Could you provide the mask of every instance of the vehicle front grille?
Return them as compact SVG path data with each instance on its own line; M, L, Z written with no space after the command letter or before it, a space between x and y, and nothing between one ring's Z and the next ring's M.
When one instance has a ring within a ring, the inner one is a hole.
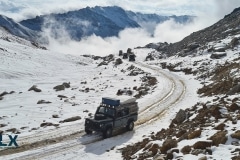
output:
M88 119L87 121L86 119L85 126L87 126L88 128L95 129L100 129L100 128L99 124L95 122Z

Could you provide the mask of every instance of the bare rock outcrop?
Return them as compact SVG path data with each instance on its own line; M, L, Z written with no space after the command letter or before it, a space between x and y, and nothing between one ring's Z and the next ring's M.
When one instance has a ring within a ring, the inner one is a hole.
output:
M176 139L166 139L163 143L162 147L161 148L160 147L161 153L165 153L166 154L168 150L172 148L177 147L177 143L178 143Z
M80 120L82 118L79 116L75 116L70 118L65 119L62 121L59 122L61 123L68 122L77 121L75 120Z
M232 134L231 135L232 138L236 138L236 139L240 140L240 130L238 130Z
M34 85L28 89L28 91L32 91L32 90L36 92L41 92L42 90L38 88L37 89L37 85Z
M54 86L56 87L52 88L56 90L54 91L58 91L65 90L65 88L70 88L70 82L66 83L68 82L65 82L60 85Z
M220 131L216 133L208 139L212 140L212 144L216 146L219 146L219 144L225 144L227 140L227 135L226 137L227 133L226 131Z
M52 102L44 100L40 100L36 103L39 104L47 104L52 103Z
M174 118L172 122L176 124L179 124L183 122L187 117L187 115L185 111L181 109L180 109L175 118Z
M215 59L219 59L224 57L228 55L227 54L226 52L214 52L216 53L212 53L210 57L210 58Z

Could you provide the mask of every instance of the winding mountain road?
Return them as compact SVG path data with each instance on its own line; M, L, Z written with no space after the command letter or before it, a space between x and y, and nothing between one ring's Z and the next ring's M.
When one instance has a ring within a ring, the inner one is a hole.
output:
M100 156L102 152L106 151L106 149L112 146L116 146L123 143L127 142L134 135L134 131L121 134L122 135L103 140L99 134L85 135L83 123L77 124L69 125L39 133L25 137L23 137L18 140L19 148L15 149L9 149L0 151L3 159L16 159L20 160L33 159L58 159L60 156L63 159L85 158L89 158L87 153L93 153ZM139 67L149 69L153 72L154 76L160 80L159 85L164 81L164 86L162 86L165 91L158 94L152 99L150 105L142 105L139 112L139 118L135 125L135 132L141 128L147 128L149 124L159 120L167 110L180 101L184 98L186 87L183 80L182 80L177 76L169 72L160 69L156 67L147 65L142 63L134 63ZM96 152L94 150L94 145L99 146L99 145L106 146L106 148L103 147L101 152L98 148ZM73 156L63 157L69 154Z

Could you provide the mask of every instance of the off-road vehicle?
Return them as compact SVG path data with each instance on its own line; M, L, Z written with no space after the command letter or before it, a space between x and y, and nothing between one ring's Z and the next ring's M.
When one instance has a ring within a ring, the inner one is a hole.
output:
M103 134L103 138L107 138L112 136L113 131L118 129L125 128L129 131L133 130L134 126L134 122L137 120L138 116L138 105L135 98L132 98L122 102L121 103L119 99L107 98L102 98L102 101L99 107L98 107L94 116L94 118L86 118L85 123L85 132L90 135L93 131L98 132L102 132Z

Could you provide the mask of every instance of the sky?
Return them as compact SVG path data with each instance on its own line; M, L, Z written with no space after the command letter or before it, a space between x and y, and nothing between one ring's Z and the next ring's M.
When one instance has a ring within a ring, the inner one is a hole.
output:
M131 10L136 12L149 13L154 13L162 15L193 15L197 17L192 24L184 25L177 24L171 20L156 26L153 32L154 34L153 38L146 30L132 29L127 29L119 33L119 37L111 37L103 39L101 37L91 36L81 41L81 43L69 40L69 37L66 36L66 43L62 44L62 38L61 43L57 40L50 37L50 43L49 47L54 50L61 51L67 51L74 54L80 54L76 51L82 50L83 52L91 54L98 51L101 55L113 52L115 52L120 49L132 48L133 47L145 45L151 42L177 42L193 32L200 30L213 24L224 17L224 15L228 14L233 11L233 9L240 6L240 0L161 0L89 0L14 0L0 0L0 13L14 19L14 20L19 21L25 19L32 18L39 15L54 13L63 13L72 10L77 10L88 6L92 7L96 6L112 6L114 5L119 6L127 10ZM126 47L126 42L129 38L132 39ZM128 37L133 33L135 37Z
M75 10L89 6L92 7L97 5L100 6L110 6L114 5L119 6L127 10L129 10L147 13L155 13L165 15L182 15L186 14L197 15L206 14L213 15L219 18L223 17L227 13L232 11L235 7L240 6L240 0L200 0L202 1L196 0L133 0L86 0L51 0L0 0L0 13L8 16L18 21L23 19L35 17L37 15L47 14L52 13L61 13L66 12L70 10Z

